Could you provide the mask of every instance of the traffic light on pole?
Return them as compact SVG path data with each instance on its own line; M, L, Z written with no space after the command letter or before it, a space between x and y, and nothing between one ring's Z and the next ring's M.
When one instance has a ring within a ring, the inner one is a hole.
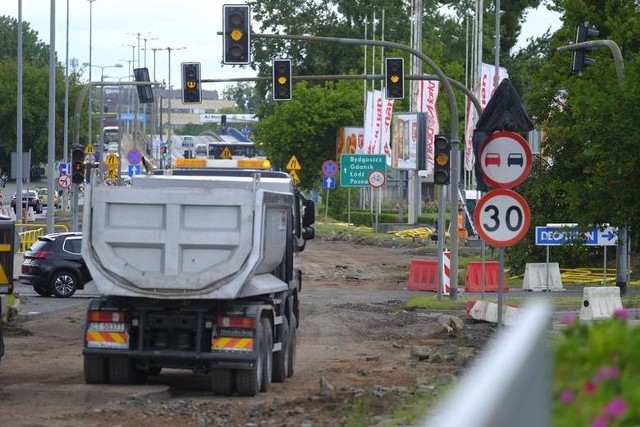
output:
M434 139L434 185L446 185L450 183L450 163L451 145L448 137L444 135L436 135Z
M404 98L404 58L386 58L385 65L386 99L400 99Z
M85 177L85 156L84 151L82 147L78 145L74 145L72 152L72 184L80 184L84 183Z
M292 100L292 78L291 59L275 59L272 66L273 82L273 100Z
M154 97L151 85L136 85L136 86L140 104L154 103ZM134 77L136 82L150 82L149 72L147 68L138 68L134 69Z
M228 64L245 65L250 63L250 34L251 30L250 21L250 10L248 5L223 5L223 63Z
M572 55L571 72L579 75L583 74L585 67L593 65L597 62L594 59L586 57L587 52L593 51L595 47L583 47L573 50ZM598 36L599 32L597 29L589 27L589 22L578 23L576 27L576 32L575 43L582 43Z
M183 103L201 103L202 95L200 68L200 63L190 62L192 63L182 63L182 99Z

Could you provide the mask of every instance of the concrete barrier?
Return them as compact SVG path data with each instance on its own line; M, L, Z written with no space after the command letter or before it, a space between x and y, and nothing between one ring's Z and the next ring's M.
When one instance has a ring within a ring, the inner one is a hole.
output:
M585 287L583 291L583 299L580 311L580 320L594 320L610 318L616 310L623 308L620 296L620 288L616 286L608 287Z
M536 291L562 291L563 287L558 262L552 263L527 263L526 265L523 282L523 290Z
M498 319L498 304L496 303L485 301L469 301L467 304L467 316L471 319L497 323ZM504 305L503 308L502 324L511 326L516 324L518 319L518 308L508 306Z

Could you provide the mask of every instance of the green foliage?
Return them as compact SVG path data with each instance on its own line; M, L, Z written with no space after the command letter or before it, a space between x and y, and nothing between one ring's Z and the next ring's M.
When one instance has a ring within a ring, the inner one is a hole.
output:
M294 85L294 95L291 101L277 103L274 107L273 114L263 118L258 124L256 134L257 142L269 157L276 168L283 170L291 157L295 154L303 169L297 172L301 182L301 188L312 188L320 182L322 172L320 167L324 161L335 158L336 135L338 128L347 125L361 125L363 115L362 84L353 82L341 82L310 86L305 81Z
M554 393L553 412L553 425L606 425L611 426L636 425L640 424L640 390L637 386L640 376L637 365L640 355L640 346L628 344L635 343L640 339L640 329L627 323L628 312L621 310L614 314L612 319L587 324L574 320L566 319L567 324L555 341Z

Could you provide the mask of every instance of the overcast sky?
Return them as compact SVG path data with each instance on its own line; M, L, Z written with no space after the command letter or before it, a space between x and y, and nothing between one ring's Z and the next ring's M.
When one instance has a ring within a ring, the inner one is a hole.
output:
M91 46L92 80L98 81L103 71L106 80L128 76L132 68L147 65L153 81L155 56L155 80L169 82L169 47L171 50L171 84L175 89L181 86L181 62L200 62L202 66L202 78L230 78L256 76L249 67L240 68L221 64L222 52L222 37L216 34L222 30L222 5L244 3L240 0L92 0L55 0L56 49L60 62L64 63L66 58L67 2L69 6L69 59L75 58L80 66L89 62L90 18L91 14ZM31 28L39 33L39 39L49 44L51 0L22 0L22 20L29 23ZM550 26L553 32L561 25L558 15L542 8L537 11L530 12L523 30L520 45L529 37L542 35ZM18 0L0 0L0 14L18 18ZM204 89L222 91L225 86L236 83L205 83ZM123 68L106 68L102 70L96 66L112 66L119 63ZM135 65L130 66L135 56ZM88 78L88 70L83 75Z

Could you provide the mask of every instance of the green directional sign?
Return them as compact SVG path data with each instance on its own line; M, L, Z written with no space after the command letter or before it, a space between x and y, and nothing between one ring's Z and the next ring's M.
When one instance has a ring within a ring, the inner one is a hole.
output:
M342 154L340 162L340 186L345 187L366 187L370 185L369 180L369 176L372 171L380 171L386 175L386 156L382 154L371 154L367 155L361 154Z

